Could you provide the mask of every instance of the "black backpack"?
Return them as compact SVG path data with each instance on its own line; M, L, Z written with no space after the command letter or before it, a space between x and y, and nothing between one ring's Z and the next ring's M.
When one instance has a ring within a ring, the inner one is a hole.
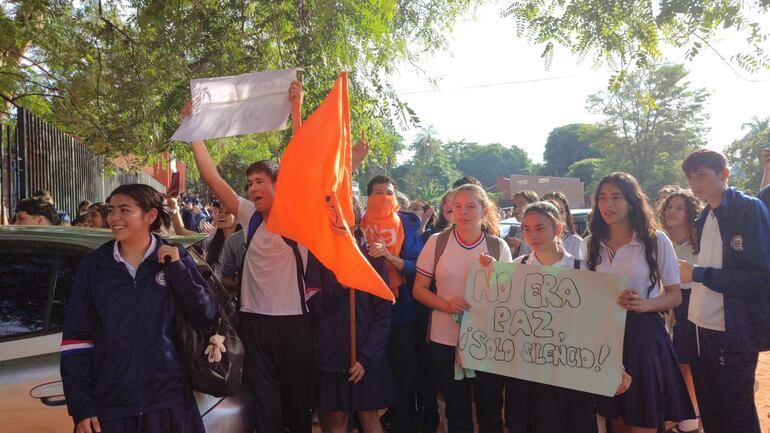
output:
M176 307L175 312L176 344L185 378L193 390L218 397L233 396L237 393L241 386L244 355L243 345L228 317L228 313L222 305L217 302L218 310L218 317L214 325L209 329L200 329L188 320L180 302L175 298ZM204 353L209 344L209 338L216 334L224 336L226 352L222 353L221 361L209 364L208 357ZM171 279L166 274L166 281L170 283ZM210 293L212 299L217 299L214 294Z

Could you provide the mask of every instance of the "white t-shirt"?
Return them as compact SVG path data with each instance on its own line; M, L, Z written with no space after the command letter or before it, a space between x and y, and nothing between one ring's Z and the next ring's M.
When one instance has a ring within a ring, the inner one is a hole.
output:
M564 238L563 243L564 248L572 257L579 257L582 243L583 239L579 236L571 233Z
M693 253L692 244L686 239L685 239L674 245L676 255L678 260L683 260L692 265L697 265L698 255ZM681 284L681 290L691 289L692 283Z
M595 271L623 275L628 277L629 288L636 290L639 296L646 299L656 298L660 293L660 284L667 286L680 284L680 275L678 263L672 243L665 233L657 230L657 261L661 277L661 281L648 293L650 285L650 270L645 257L645 247L637 238L636 233L630 242L622 246L614 253L602 241L600 249L601 262L597 265ZM581 249L581 260L588 262L587 250L591 237L589 236L583 242Z
M297 277L296 260L292 249L281 236L269 231L264 221L257 229L246 253L241 288L241 311L259 314L278 316L298 315L302 314L302 306L305 301L304 292L301 296ZM250 218L256 211L254 204L239 196L238 220L244 231L248 230ZM304 268L306 268L308 251L305 246L298 244Z
M478 261L481 253L488 253L487 245L483 233L478 240L470 244L465 244L460 241L457 235L456 229L452 229L452 233L441 256L436 271L434 265L436 245L439 234L435 234L430 237L418 258L416 265L419 273L429 278L436 278L437 295L445 299L451 299L455 297L464 297L470 264ZM456 346L459 336L459 325L453 321L451 314L438 310L433 310L431 319L430 340L434 342L450 346ZM500 262L512 262L510 249L505 241L496 237L495 239L500 245Z
M562 259L550 266L570 268L570 269L574 269L576 257L572 255L567 251L565 250ZM533 252L528 254L528 258L525 264L532 265L542 266L543 265L538 259L535 253ZM522 255L513 260L516 263L521 263L526 255ZM585 269L585 262L581 262L581 269Z
M725 331L724 304L724 299L722 294L712 290L701 283L695 282L692 285L692 291L688 315L688 319L696 325L703 328L719 331ZM697 262L697 266L702 267L722 268L722 261L723 245L718 220L711 211L706 218L700 242L700 251Z

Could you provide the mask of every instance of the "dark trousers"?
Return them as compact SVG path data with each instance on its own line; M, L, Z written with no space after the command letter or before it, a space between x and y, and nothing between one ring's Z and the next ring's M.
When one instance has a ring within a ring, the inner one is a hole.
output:
M422 433L435 433L439 423L439 411L437 399L438 392L433 371L433 364L431 356L430 345L426 340L427 326L427 316L431 310L426 310L426 314L418 314L415 323L415 353L417 373L414 386L419 427Z
M392 325L390 333L387 354L398 399L397 403L389 408L390 429L388 433L412 433L416 431L416 427L413 417L413 411L411 405L413 401L410 397L410 391L414 382L416 372L414 348L414 331L411 325L400 326Z
M480 433L503 433L502 411L503 401L504 377L477 371L475 379L454 380L455 347L432 342L431 347L436 384L444 399L446 406L446 414L448 425L448 433L473 433L472 404L472 387L475 398L477 418Z
M245 381L254 395L256 410L256 432L261 433L280 433L284 427L291 433L311 433L312 387L312 329L309 315L285 316L270 316L246 313L240 313L239 335L243 343L245 356L244 369Z
M758 353L723 353L717 346L721 333L698 328L700 348L700 355L690 364L704 430L708 433L761 433L754 397L755 374L758 361Z

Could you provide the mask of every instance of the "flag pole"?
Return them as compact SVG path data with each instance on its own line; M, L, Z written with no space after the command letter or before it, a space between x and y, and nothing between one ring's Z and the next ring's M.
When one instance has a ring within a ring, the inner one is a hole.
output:
M356 290L352 288L349 288L350 321L350 364L351 368L356 365L357 360L356 353L357 353L356 346L356 311L355 294Z

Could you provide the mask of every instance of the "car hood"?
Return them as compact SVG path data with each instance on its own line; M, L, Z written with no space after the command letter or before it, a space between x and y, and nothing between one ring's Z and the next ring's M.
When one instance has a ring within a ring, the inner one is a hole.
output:
M63 226L0 226L0 240L13 240L53 242L76 245L91 249L95 249L107 242L113 239L112 233L106 229L96 229L79 227ZM164 239L180 244L187 248L193 244L205 238L206 234L198 234L191 236L176 236L164 237Z

